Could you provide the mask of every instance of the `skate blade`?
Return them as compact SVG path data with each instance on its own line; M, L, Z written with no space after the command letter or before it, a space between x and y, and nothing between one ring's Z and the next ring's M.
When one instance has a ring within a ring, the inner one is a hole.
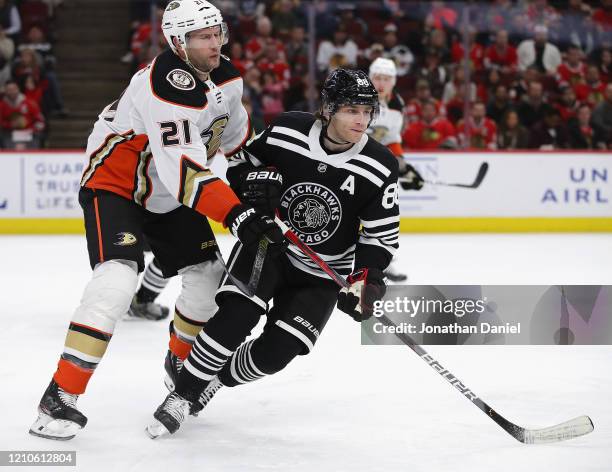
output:
M168 429L160 422L155 418L152 423L145 427L145 431L151 439L156 439L162 436L169 435L170 433Z
M67 420L55 419L48 415L41 412L38 417L29 430L29 434L48 439L66 441L74 438L77 432L83 428L75 422Z
M175 389L175 385L169 375L166 375L164 382L167 389L171 392L173 392Z

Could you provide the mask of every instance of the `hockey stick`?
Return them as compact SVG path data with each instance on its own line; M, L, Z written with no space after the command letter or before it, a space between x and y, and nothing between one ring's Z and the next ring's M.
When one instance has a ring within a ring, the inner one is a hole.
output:
M248 284L244 283L234 276L227 267L223 258L219 251L216 252L217 259L221 264L230 281L243 293L250 298L254 296L256 292L263 268L263 264L266 256L269 243L269 239L265 237L260 240L250 276Z
M475 179L472 184L454 183L449 183L438 181L433 181L425 180L425 183L432 185L446 186L463 188L474 189L479 187L483 181L487 173L489 167L487 162L483 162L480 166ZM400 178L400 183L405 179Z
M509 421L476 395L463 383L429 354L407 334L395 332L396 336L439 374L482 411L519 442L527 444L539 444L564 441L588 434L594 430L594 426L589 416L581 416L554 426L538 429L530 429L519 426ZM348 288L349 285L344 278L340 275L323 260L309 247L298 238L284 222L277 218L275 220L289 241L295 245L301 250L341 287ZM387 326L395 326L393 322L384 315L379 317L381 322Z

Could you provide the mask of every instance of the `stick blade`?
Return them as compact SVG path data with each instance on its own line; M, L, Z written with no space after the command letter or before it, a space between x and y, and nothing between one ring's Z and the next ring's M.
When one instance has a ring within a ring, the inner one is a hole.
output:
M587 416L581 416L557 425L540 429L524 429L523 438L516 438L520 441L526 444L541 444L559 442L576 438L590 433L595 429L592 420Z

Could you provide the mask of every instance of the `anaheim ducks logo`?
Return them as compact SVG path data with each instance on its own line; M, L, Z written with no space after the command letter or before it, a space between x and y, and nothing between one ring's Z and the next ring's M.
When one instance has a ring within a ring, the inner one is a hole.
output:
M127 232L119 232L121 233L117 233L118 240L114 244L114 245L119 246L130 246L136 244L137 240L137 239L134 234Z
M195 88L196 83L194 77L190 73L180 69L174 69L167 74L166 79L176 88L182 90L191 90Z
M328 240L336 232L342 217L342 209L338 197L330 190L322 185L314 183L301 183L289 187L283 194L281 198L281 207L285 209L287 217L299 238L307 244L314 245L320 244Z

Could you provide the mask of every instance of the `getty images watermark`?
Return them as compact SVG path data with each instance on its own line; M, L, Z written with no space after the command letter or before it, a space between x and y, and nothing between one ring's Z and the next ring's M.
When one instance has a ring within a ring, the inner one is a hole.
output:
M403 344L401 336L408 336L415 342L426 345L487 345L491 344L526 345L612 345L612 286L600 285L440 285L389 285L383 300L375 303L372 317L361 324L361 339L363 344Z
M380 300L375 302L373 308L373 316L377 318L396 314L408 317L411 321L402 321L391 326L375 321L372 326L374 334L393 334L397 333L416 334L521 334L521 322L492 323L482 320L474 323L474 316L483 315L487 310L487 297L472 299L429 299L422 296L418 298L403 296L398 296L393 299ZM433 323L429 320L423 321L418 318L432 315L449 315L459 319L466 317L470 318L470 324L455 322L440 324Z

